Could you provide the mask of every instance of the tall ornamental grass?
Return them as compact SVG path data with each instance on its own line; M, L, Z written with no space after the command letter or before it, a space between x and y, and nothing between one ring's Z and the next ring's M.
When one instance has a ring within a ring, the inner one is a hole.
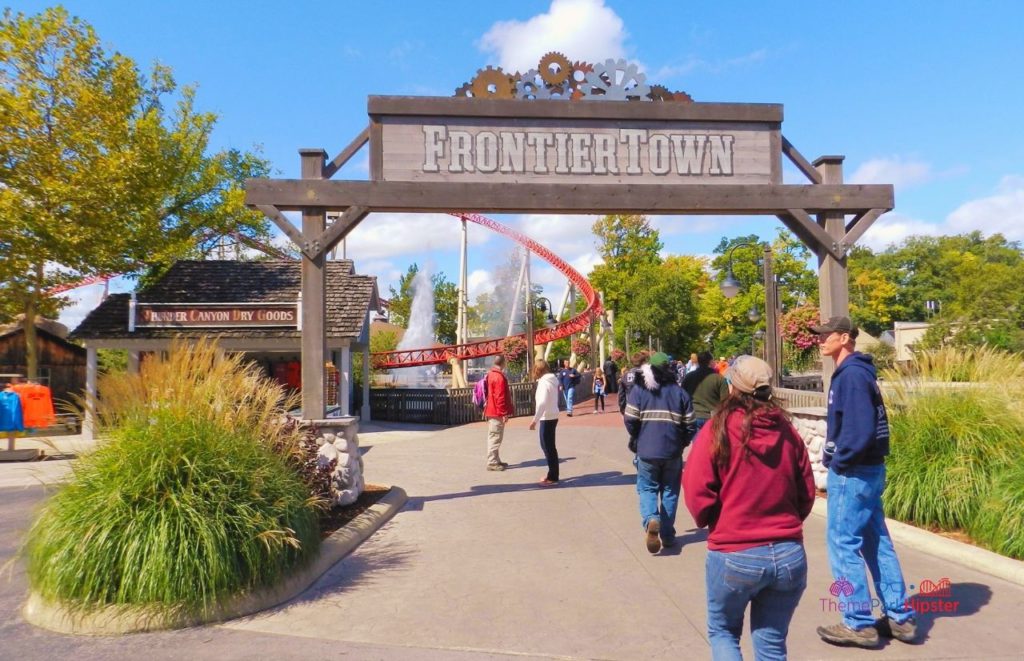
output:
M966 530L976 541L1002 553L1021 555L1024 544L1024 475L1024 357L991 348L945 348L918 352L908 366L883 372L891 407L891 455L888 459L888 482L885 498L887 512L896 518L924 525Z
M996 475L990 488L982 500L977 513L968 527L968 532L973 539L998 553L1019 559L1024 559L1024 463L1017 463L1006 467Z
M318 502L289 462L298 450L299 432L284 421L286 406L282 390L236 356L222 354L212 343L193 346L176 345L166 358L145 361L139 375L112 375L99 382L102 406L92 406L108 439L92 453L78 460L68 482L47 502L29 532L25 548L29 579L35 592L74 608L89 609L110 605L134 605L163 612L200 613L249 590L274 585L312 557L319 547Z

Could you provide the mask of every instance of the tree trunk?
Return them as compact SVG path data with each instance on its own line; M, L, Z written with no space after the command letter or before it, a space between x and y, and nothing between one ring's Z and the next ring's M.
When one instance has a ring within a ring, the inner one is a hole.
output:
M28 289L25 304L23 326L25 332L26 354L26 379L35 380L38 376L38 340L35 322L37 314L38 297L42 296L43 264L38 264L34 267L35 281Z

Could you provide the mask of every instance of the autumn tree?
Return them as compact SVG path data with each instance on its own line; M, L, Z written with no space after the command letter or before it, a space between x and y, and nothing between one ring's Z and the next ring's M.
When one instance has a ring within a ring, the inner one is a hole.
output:
M0 21L0 219L0 307L23 312L28 346L28 375L33 378L38 370L34 320L39 313L52 314L64 303L46 298L48 287L98 273L137 273L156 263L167 263L211 237L237 230L268 235L267 221L243 206L242 179L266 173L267 164L254 155L231 151L206 154L215 116L195 110L193 88L178 89L169 68L157 65L144 75L130 58L104 50L91 26L58 7L30 17L6 9Z

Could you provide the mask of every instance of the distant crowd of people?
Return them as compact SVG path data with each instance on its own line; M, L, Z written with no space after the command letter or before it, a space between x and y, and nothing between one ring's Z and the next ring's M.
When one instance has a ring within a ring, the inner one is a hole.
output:
M676 515L681 497L698 527L708 528L706 566L707 628L714 659L741 659L739 642L748 605L752 639L757 658L785 659L789 624L807 584L807 558L803 544L803 522L811 512L816 494L807 447L774 396L772 369L761 359L747 355L727 360L705 352L691 354L685 363L660 352L635 352L625 370L610 360L593 371L594 413L604 412L606 394L616 394L633 458L644 546L652 555L677 544ZM916 637L915 613L909 604L901 567L886 525L881 501L889 443L888 419L871 356L855 351L858 328L845 316L811 327L818 336L822 354L836 361L827 398L827 431L822 460L828 469L827 544L831 572L844 598L843 621L816 631L830 644L875 647L881 635L911 643ZM582 374L565 360L553 367L538 359L531 370L537 385L531 430L537 429L548 470L539 486L552 487L560 483L556 435L561 397L571 418ZM506 420L515 413L502 355L487 374L488 470L502 471L509 467L498 456ZM866 568L870 572L877 599L872 602ZM874 618L871 604L881 604L882 618ZM691 447L684 466L684 451Z

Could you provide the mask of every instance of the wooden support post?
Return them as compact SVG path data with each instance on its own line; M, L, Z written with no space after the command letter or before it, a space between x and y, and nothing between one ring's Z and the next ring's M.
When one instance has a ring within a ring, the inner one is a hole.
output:
M770 245L766 245L764 251L764 274L766 322L765 349L765 359L772 371L772 387L778 387L781 382L781 363L778 349L780 332L778 316L778 306L777 287L774 275L772 257L772 250Z
M324 400L326 343L325 322L326 252L321 252L313 258L304 253L302 257L302 334L301 338L302 414L303 419L321 419L325 417L325 404ZM321 179L327 155L323 149L300 149L302 179ZM326 230L326 216L324 208L304 208L302 212L302 235L307 238L320 236Z
M95 410L98 405L97 398L97 378L98 366L97 349L93 346L86 345L86 400L83 414L82 435L87 440L93 440L95 436Z
M128 351L127 373L137 375L140 370L140 351Z
M846 258L838 259L823 250L818 256L820 309L823 320L838 315L849 316L848 276ZM843 178L842 164L844 156L824 156L815 160L813 164L821 174L823 185L833 185L842 184ZM845 234L845 215L841 212L824 212L818 215L818 223L834 242L841 242ZM824 391L828 392L832 375L835 370L834 362L831 358L822 357L822 374Z
M360 417L362 421L369 421L371 418L370 393L370 356L369 343L363 346L362 377L362 403L360 413Z

